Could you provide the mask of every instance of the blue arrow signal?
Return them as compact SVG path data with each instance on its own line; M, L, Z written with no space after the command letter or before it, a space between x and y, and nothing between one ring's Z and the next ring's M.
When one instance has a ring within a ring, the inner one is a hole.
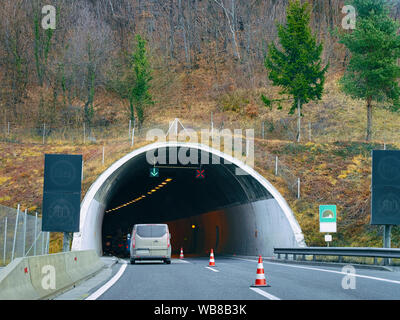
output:
M154 167L155 168L151 168L150 171L150 177L159 177L159 169Z

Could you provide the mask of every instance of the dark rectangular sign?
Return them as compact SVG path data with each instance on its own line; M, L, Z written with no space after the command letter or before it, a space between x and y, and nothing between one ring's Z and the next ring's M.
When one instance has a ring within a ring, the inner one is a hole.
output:
M42 230L48 232L79 232L80 206L82 171L82 155L45 154L44 185L42 210Z
M82 166L82 155L74 155L52 154L45 154L45 166L44 173L45 177L44 182L44 192L81 192Z
M43 206L42 229L43 231L56 232L79 232L80 204L80 193L46 193L43 199Z
M376 225L400 225L400 151L384 150L374 150L372 153L372 183L371 224Z

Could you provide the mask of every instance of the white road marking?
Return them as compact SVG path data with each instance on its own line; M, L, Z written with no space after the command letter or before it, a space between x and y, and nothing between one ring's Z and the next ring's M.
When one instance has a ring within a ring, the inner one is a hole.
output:
M250 289L259 294L271 300L281 300L281 299L260 289L258 288L250 288Z
M264 264L280 265L283 266L302 269L317 271L324 272L340 274L344 275L348 275L348 273L339 271L323 269L296 265L284 264L280 263L270 262L263 261ZM396 284L400 284L400 281L383 278L380 278L376 277L357 274L354 274L355 277L363 278L368 279L379 281L387 282ZM257 260L253 260L241 258L235 258L237 257L231 259L245 260L243 261L257 262Z
M219 270L214 269L210 267L204 267L211 270L215 272L219 272Z
M179 259L174 259L173 258L172 263L191 263L189 261L182 259L177 260Z
M123 274L125 270L127 267L127 262L123 262L123 264L117 273L104 285L84 300L95 300L97 299L103 294L112 286L116 283Z

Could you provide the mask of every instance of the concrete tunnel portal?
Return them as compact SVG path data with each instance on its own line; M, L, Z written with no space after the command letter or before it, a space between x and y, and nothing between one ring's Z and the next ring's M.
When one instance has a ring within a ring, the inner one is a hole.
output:
M277 190L263 177L240 160L204 145L179 142L164 142L151 144L133 151L117 161L99 176L87 192L81 204L80 225L80 232L73 235L72 250L80 250L95 249L100 255L109 253L110 241L117 239L131 232L132 226L136 223L167 223L171 233L171 244L173 253L178 253L182 246L185 253L204 254L212 249L220 254L256 255L272 256L274 247L294 247L305 246L303 234L288 204ZM200 164L173 162L171 150L197 156ZM149 153L159 158L161 154L166 155L166 164L153 163L149 164ZM158 177L150 177L150 170L154 167L158 168ZM197 169L204 170L204 178L197 178ZM236 174L239 169L243 174Z

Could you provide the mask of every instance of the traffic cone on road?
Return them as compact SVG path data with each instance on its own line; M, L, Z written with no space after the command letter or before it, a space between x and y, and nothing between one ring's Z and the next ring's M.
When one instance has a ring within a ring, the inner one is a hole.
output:
M263 263L261 255L259 257L257 268L257 273L255 283L254 285L251 285L251 287L267 287L266 279L264 274L264 270Z
M183 249L184 248L181 248L180 255L180 259L183 259L184 258Z
M209 266L215 266L215 262L214 257L213 249L211 249L209 264Z

